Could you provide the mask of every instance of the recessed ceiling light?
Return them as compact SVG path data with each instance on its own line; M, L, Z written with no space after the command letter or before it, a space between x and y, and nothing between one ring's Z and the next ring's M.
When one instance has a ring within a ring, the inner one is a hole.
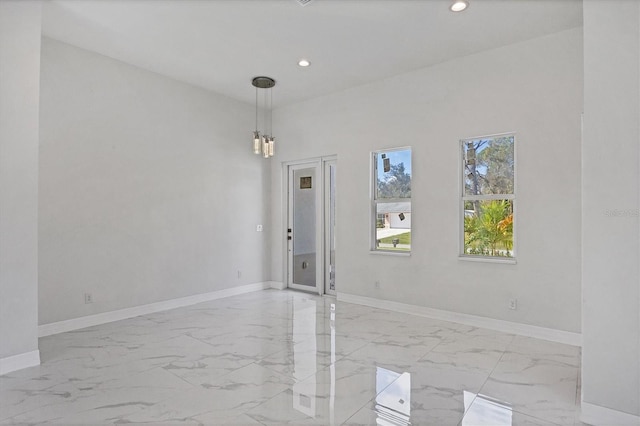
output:
M454 12L460 12L465 10L469 6L469 2L465 0L457 0L450 6L450 10Z
M306 59L301 59L300 61L299 59L298 65L301 67L306 67L310 66L311 62Z

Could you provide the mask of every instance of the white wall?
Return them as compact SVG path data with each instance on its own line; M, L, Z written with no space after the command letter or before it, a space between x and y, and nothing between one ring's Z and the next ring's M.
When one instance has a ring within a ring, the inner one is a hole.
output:
M42 50L40 178L40 283L39 304L41 324L269 280L269 262L268 253L269 229L256 233L256 225L269 222L269 162L251 152L254 107L45 37ZM93 294L94 304L84 304L84 292ZM248 79L247 90L253 90Z
M582 153L583 233L583 363L582 382L583 404L590 404L640 416L640 270L639 209L640 172L640 3L636 1L616 0L599 1L587 0L584 4L584 66L585 70L584 105L584 137ZM603 424L620 423L604 419Z
M0 1L0 265L0 359L37 351L38 231L38 126L41 2ZM3 362L0 371L12 369ZM37 355L30 360L38 363Z
M337 194L337 291L580 333L581 318L580 283L580 124L582 108L582 30L578 28L557 34L473 55L281 109L274 112L274 125L279 141L278 160L283 161L338 154ZM517 265L467 262L459 260L459 139L510 131L517 131ZM370 200L370 151L412 145L412 253L410 258L369 254ZM281 207L281 169L272 168L273 216L272 279L283 282ZM508 298L518 297L519 310L508 310ZM382 282L379 290L374 289L375 280Z

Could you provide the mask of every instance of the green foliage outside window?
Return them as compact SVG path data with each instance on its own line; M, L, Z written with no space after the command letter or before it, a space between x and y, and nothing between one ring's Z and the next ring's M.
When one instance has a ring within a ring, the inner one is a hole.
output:
M508 200L492 200L490 201L480 201L480 214L473 214L465 217L464 222L464 248L465 254L479 255L484 256L512 257L513 243L513 212L512 203Z
M390 170L384 174L385 180L377 178L377 185L378 189L377 193L379 198L386 199L411 198L411 175L406 172L404 162L390 165Z
M465 140L462 141L463 172L464 238L463 254L490 257L513 257L513 234L515 191L515 176L514 135L506 135Z

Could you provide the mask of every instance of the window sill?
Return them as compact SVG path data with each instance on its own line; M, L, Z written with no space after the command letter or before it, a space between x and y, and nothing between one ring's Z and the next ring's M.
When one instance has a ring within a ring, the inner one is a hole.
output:
M517 260L514 258L496 258L477 256L459 255L458 259L462 261L489 263L513 264L517 264Z
M393 256L405 257L409 257L411 256L411 252L390 251L378 250L370 250L369 253L374 255Z

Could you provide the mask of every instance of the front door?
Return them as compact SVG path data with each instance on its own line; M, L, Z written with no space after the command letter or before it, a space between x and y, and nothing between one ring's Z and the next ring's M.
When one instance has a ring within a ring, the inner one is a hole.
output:
M288 287L318 293L322 290L321 286L323 273L322 256L320 256L322 244L322 208L321 175L320 162L316 162L288 165L288 213L287 236L288 266Z

